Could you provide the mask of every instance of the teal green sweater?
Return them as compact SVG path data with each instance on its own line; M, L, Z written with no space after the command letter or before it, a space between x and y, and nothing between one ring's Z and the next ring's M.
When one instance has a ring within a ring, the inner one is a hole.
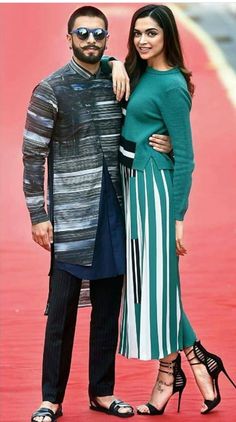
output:
M148 66L131 96L128 103L125 121L122 131L123 137L136 143L136 152L133 167L137 169L143 169L150 158L151 157L155 158L159 168L173 168L173 184L175 215L175 220L183 220L186 211L188 206L188 200L192 179L191 175L194 167L192 141L190 121L191 98L188 91L185 79L179 69L175 68L165 71L159 71L149 67ZM155 151L149 144L149 136L155 133L170 135L173 147L174 161L173 166L168 155Z

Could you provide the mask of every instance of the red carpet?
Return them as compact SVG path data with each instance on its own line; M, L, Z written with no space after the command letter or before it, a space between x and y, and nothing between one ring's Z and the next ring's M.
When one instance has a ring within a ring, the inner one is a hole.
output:
M4 60L0 66L1 90L1 120L0 124L1 154L1 269L2 273L1 292L1 395L0 418L1 422L28 422L32 412L40 402L41 360L45 319L43 312L47 294L47 284L48 254L31 241L29 218L25 208L21 185L22 172L21 157L22 134L27 106L32 88L41 79L68 60L70 53L65 40L67 18L75 8L77 4L0 4L1 34L1 55ZM188 60L188 66L193 70L196 93L193 105L192 118L196 158L196 168L189 212L186 223L186 241L188 256L182 259L182 288L185 308L193 325L206 347L222 356L226 367L236 381L236 347L235 324L236 312L235 299L236 295L235 272L235 210L236 206L235 187L236 125L235 110L229 101L205 52L192 35L181 28L183 42ZM87 396L87 373L89 309L81 309L79 314L72 369L64 405L65 415L61 422L111 421L115 418L88 411ZM156 374L156 363L150 362L128 361L118 355L116 394L135 405L147 400ZM129 23L132 12L141 5L132 4L104 4L100 7L107 13L110 23L110 37L108 53L124 58ZM200 411L201 396L195 386L187 364L183 362L189 381L183 398L181 414L176 413L177 398L171 400L164 415L165 421L201 421ZM236 420L236 391L221 374L222 404L207 418L219 422ZM149 417L140 417L145 422Z

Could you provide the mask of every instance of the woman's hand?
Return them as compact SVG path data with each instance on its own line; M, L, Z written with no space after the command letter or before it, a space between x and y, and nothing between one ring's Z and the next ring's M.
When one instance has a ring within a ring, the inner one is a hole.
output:
M180 221L176 220L176 254L179 256L184 256L187 252L183 244L184 223L183 221Z
M149 145L151 145L156 151L164 153L168 153L172 150L172 146L171 142L170 137L166 135L154 134L149 138Z
M130 83L129 78L124 65L121 61L113 60L109 62L111 64L112 70L113 91L116 96L117 101L121 101L121 100L125 94L125 100L128 101L130 94Z

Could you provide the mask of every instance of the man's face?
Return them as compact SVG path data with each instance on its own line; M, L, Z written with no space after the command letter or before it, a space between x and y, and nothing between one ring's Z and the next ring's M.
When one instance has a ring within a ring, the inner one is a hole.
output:
M94 64L99 62L104 52L106 46L107 36L102 40L96 40L91 32L86 40L82 40L75 34L68 34L67 39L68 37L69 44L73 51L75 58L82 62L87 63ZM97 17L93 17L82 16L75 19L74 25L72 31L78 28L83 28L94 29L98 28L105 29L105 25L102 19Z

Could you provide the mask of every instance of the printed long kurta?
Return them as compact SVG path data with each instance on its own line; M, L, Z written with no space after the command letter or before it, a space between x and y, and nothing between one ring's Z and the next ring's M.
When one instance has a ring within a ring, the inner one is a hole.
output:
M159 359L194 343L196 336L182 307L179 277L178 258L176 254L175 231L175 220L182 220L187 209L189 192L191 185L191 175L194 166L189 116L191 101L184 78L178 68L162 72L148 68L132 95L128 104L120 150L121 171L123 183L126 223L127 274L122 315L122 323L120 347L120 353L130 358L149 359ZM154 151L148 143L148 138L153 133L170 134L173 145L174 162L166 155Z
M98 221L104 158L118 199L122 205L120 178L118 162L118 151L120 138L121 118L121 110L113 92L111 79L100 70L94 75L81 67L73 59L67 64L45 79L34 89L28 109L24 137L23 149L24 171L24 192L32 224L40 223L50 219L54 228L54 245L55 259L66 263L92 266ZM44 201L44 189L45 165L46 161L49 165L48 180L48 213Z

